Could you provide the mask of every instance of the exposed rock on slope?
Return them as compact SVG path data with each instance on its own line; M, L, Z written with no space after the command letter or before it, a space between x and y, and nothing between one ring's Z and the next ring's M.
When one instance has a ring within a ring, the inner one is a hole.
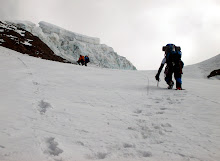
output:
M215 70L210 73L207 77L209 78L215 76L220 75L220 69L216 70Z
M29 56L39 57L43 59L51 60L56 61L63 62L67 62L66 60L59 56L55 55L53 51L43 42L36 36L35 36L31 33L23 29L18 27L11 24L4 23L0 21L0 45L7 48L17 51L21 53L31 55Z
M207 78L208 74L209 76L211 72L215 70L220 69L220 54L218 55L216 55L216 56L204 61L197 64L186 66L187 67L183 68L183 72L184 72L183 76L190 77L194 76L196 78L200 77Z

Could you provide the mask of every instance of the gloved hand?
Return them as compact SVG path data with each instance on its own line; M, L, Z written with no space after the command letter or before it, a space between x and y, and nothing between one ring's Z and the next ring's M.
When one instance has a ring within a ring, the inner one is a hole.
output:
M159 80L159 75L158 73L155 77L155 78L158 82L160 79Z

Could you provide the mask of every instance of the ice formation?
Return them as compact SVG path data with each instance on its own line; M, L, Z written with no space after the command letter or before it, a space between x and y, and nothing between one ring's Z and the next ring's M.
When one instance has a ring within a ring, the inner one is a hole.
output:
M38 26L31 22L25 21L16 21L12 23L28 31L37 36L52 49L55 54L75 64L80 55L88 55L90 59L91 64L93 64L99 67L117 69L136 70L135 66L124 57L120 56L110 47L104 44L100 44L100 39L98 38L91 37L76 33L69 31L49 23L41 21Z

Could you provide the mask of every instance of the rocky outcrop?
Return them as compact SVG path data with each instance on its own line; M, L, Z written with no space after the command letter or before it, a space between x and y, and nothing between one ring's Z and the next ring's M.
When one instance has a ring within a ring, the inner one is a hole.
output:
M0 45L7 48L17 51L21 53L30 55L31 56L38 57L44 59L61 62L67 62L66 60L59 56L55 55L53 51L42 41L36 36L35 36L31 33L27 31L12 24L7 23L3 22L0 21Z
M215 76L220 75L220 69L219 69L212 71L207 77L209 78Z

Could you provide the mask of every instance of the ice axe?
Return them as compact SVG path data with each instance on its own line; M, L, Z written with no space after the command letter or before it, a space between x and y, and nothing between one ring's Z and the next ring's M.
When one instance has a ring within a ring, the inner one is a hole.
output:
M155 77L155 78L157 81L157 86L158 88L159 84L160 79L158 73Z

